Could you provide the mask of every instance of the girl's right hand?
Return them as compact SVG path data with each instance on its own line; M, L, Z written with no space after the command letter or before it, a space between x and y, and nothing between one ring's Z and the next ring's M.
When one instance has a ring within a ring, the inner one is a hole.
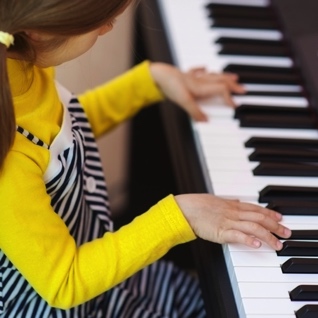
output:
M239 79L237 75L228 73L217 73L209 72L204 68L196 68L184 73L175 66L163 63L157 62L150 64L150 70L154 80L166 98L177 104L189 114L191 118L197 121L207 121L208 117L202 110L198 103L200 100L218 96L222 97L225 103L231 107L236 107L231 93L245 94L245 89L238 81Z
M255 204L241 202L236 200L223 199L209 194L185 194L175 196L176 201L193 230L196 235L203 239L217 243L240 243L255 248L259 248L263 241L275 250L280 250L282 247L282 243L273 233L283 238L287 238L291 235L291 231L287 228L279 223L282 218L281 214Z

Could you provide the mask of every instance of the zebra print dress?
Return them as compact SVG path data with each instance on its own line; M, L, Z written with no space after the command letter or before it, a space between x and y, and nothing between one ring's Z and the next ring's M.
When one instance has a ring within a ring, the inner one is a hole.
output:
M96 298L72 309L64 310L50 307L34 290L17 270L0 249L0 317L17 318L133 318L197 318L206 317L197 281L190 276L174 267L172 263L157 262L147 267L129 279ZM78 245L102 236L107 231L112 231L113 227L110 215L108 197L101 164L95 140L84 112L77 99L63 88L58 86L61 98L65 106L63 123L60 134L50 147L42 141L21 127L17 127L18 132L37 145L49 149L51 153L51 161L44 177L48 194L52 197L51 203L54 209L65 222Z

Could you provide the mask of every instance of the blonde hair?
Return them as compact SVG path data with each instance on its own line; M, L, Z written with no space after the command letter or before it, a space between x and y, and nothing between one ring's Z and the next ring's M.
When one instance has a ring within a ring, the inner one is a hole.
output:
M0 43L0 139L0 171L3 166L4 161L8 152L13 144L16 131L16 124L12 97L8 78L6 60L8 51L18 56L25 60L32 62L36 61L36 54L39 50L46 51L53 49L62 44L70 37L87 33L111 21L118 13L123 8L133 0L0 0L0 30L8 33L14 35L14 44L7 48L4 44ZM34 47L32 41L27 35L27 31L32 31L45 32L53 35L52 39Z

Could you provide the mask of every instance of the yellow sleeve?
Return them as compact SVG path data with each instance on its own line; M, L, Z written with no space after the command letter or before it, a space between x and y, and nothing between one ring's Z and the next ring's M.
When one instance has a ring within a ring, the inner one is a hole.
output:
M9 153L3 170L0 176L0 248L32 286L51 306L66 309L82 303L106 291L144 267L158 259L174 246L194 239L194 234L176 203L172 195L166 197L128 225L114 233L107 233L101 238L85 244L81 246L77 246L63 221L52 209L43 181L43 167L37 163L47 161L47 156L44 149L38 156L39 151L35 145L28 148L28 154L15 149Z
M163 96L154 82L149 69L149 61L145 61L117 78L94 89L90 90L79 96L79 100L83 107L92 126L93 131L96 137L109 130L119 123L131 117L139 111L143 107L162 100Z

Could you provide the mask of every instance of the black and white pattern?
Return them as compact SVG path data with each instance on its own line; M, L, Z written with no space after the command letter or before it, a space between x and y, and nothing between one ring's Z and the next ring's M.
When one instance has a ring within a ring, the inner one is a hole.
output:
M205 317L201 296L197 281L190 276L177 269L170 263L158 262L146 268L116 287L102 295L80 306L67 310L62 310L50 307L32 288L0 249L0 317L15 318L138 318L201 318ZM61 130L61 135L56 138L69 140L61 147L62 151L58 152L47 145L21 127L17 127L17 131L36 144L50 150L53 154L57 154L56 162L52 161L53 168L45 178L47 190L52 199L51 203L55 210L65 222L78 245L102 236L105 232L114 230L110 215L108 197L100 159L94 137L84 112L77 99L73 97L68 104L64 117L69 116L68 121L72 124L68 132L71 138L63 138L64 126Z
M23 135L28 139L35 144L43 147L47 149L49 149L49 145L48 145L38 138L31 133L19 126L18 127L17 125L16 130Z

